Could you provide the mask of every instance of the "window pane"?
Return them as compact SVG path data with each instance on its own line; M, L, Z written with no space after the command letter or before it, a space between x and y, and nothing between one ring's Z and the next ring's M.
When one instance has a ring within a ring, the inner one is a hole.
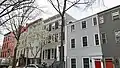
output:
M100 18L99 16L100 23L104 23L104 19L102 15Z
M95 41L96 45L99 45L99 41L98 34L95 34Z
M73 58L71 60L71 68L76 68L76 60L77 59Z
M73 25L71 25L71 33L75 28L75 26Z
M83 47L86 46L87 46L87 36L83 37Z
M97 25L97 21L96 17L92 19L94 20L93 21L94 25Z
M75 39L71 39L71 48L75 48Z
M83 60L84 68L89 68L89 58L83 58Z
M119 13L119 11L116 11L112 13L112 16L113 20L116 20L120 18Z
M104 33L102 33L102 42L103 44L107 43L106 34Z
M59 25L57 20L55 23L55 29L58 29L58 25Z
M82 28L86 28L86 21L83 21L82 24Z

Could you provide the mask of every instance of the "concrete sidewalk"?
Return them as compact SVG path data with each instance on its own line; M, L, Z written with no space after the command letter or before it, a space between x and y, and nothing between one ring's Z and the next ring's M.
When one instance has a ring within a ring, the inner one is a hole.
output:
M25 68L23 67L15 67L18 68ZM10 68L12 68L12 66L7 67Z

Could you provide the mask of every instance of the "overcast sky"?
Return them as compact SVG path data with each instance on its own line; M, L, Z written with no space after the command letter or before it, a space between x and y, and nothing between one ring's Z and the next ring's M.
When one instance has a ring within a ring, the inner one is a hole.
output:
M104 0L104 2L105 6L102 5L103 2L101 1L103 0L100 1L101 3L98 3L93 6L91 10L91 8L87 10L83 11L83 9L78 8L74 8L70 9L67 13L74 17L76 20L77 18L77 20L91 15L104 10L115 6L120 5L120 0ZM37 0L37 4L41 6L39 7L44 7L44 11L45 9L47 13L42 15L41 17L46 18L50 17L58 13L56 12L55 11L55 10L51 8L52 6L46 1L48 0ZM2 45L3 37L4 36L0 36L0 45Z

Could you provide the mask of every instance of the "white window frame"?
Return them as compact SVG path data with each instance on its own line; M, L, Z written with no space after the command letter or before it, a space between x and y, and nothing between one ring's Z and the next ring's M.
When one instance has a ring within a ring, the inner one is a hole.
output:
M54 59L55 55L55 48L52 48L51 49L50 48L51 52L50 58L53 59ZM53 53L52 54L52 49L53 49Z
M81 23L81 28L83 29L86 29L87 27L87 21L85 20L83 20ZM83 27L82 25L84 21L85 21L86 25L86 27L84 28Z
M84 36L82 36L81 39L82 47L88 47L89 46L88 43L88 36L86 35ZM83 37L87 36L85 37L87 37L87 46L83 46Z
M93 27L94 26L95 26L99 25L98 24L98 21L97 17L93 17L92 20ZM95 25L94 24L94 18L96 18L96 22L97 24Z
M53 22L51 27L53 28L50 30L55 30L55 22Z
M99 46L100 45L100 38L98 33L96 33L94 35L94 42L95 46ZM98 35L98 39L99 43L98 45L96 45L96 41L95 36L97 34Z
M107 44L107 36L105 32L102 32L101 35L101 40L102 44ZM105 35L106 43L103 43L102 34L105 33Z
M71 26L71 32L74 32L75 30L75 24L72 24ZM73 25L74 27L73 29L72 27Z
M84 68L84 65L83 58L89 58L89 68L91 68L91 63L90 65L91 61L90 63L91 58L89 57L82 57L82 68Z
M119 10L117 11L115 11L111 13L112 17L112 20L117 20L113 18L116 16L118 16L120 20L120 15Z
M76 48L76 39L75 38L71 38L70 41L70 48L73 49ZM71 40L74 39L75 41L74 45L75 43L75 47L73 48L72 47Z
M100 24L103 24L104 22L104 16L100 16L99 18Z
M118 34L120 35L120 30L117 30L113 32L115 33L115 41L116 41L116 43L120 43L120 41L116 39L116 32L118 32ZM119 37L120 37L120 36Z
M70 60L70 68L72 68L71 65L72 67L71 60L72 59L76 59L76 68L77 68L77 58L75 57L71 57Z
M44 59L47 59L48 57L48 49L45 49L44 52Z

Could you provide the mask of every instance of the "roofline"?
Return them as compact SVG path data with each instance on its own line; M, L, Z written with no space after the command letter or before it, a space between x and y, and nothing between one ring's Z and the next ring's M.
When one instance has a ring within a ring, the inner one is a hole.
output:
M38 19L34 21L27 25L29 26L26 27L29 27L34 24L38 22L38 21L42 21L43 19L44 18L39 18L41 19Z
M118 6L115 6L111 8L107 9L97 13L98 14L100 14L108 11L116 8L120 7L120 5L116 5Z
M75 21L69 24L75 23L88 18L93 16L96 15L103 13L116 8L120 7L120 5L117 5L117 6L107 9L97 13L91 15L83 18ZM68 23L67 25L69 25Z

